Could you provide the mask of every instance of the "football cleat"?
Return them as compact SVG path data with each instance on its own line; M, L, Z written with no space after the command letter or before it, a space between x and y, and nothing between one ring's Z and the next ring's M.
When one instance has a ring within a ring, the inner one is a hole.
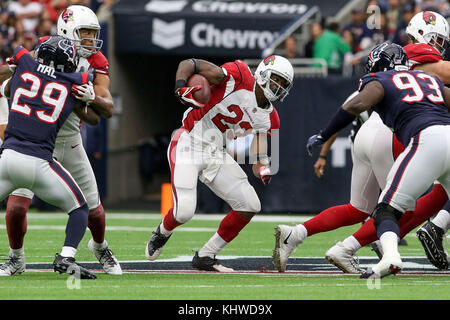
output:
M118 275L122 275L122 270L120 265L118 261L112 252L109 248L105 239L106 246L101 249L95 247L93 239L88 242L88 249L93 253L100 263L102 267L107 274Z
M226 267L221 265L215 257L214 258L208 257L210 256L199 257L198 252L195 252L195 254L192 261L192 267L195 269L203 271L224 272L231 272L235 271L231 268Z
M145 250L145 254L147 258L147 259L152 261L157 259L161 252L163 247L169 239L171 235L167 237L160 233L160 226L158 226L156 230L157 231L152 232L153 234L146 246Z
M402 263L401 258L399 253L387 255L385 254L378 264L377 264L372 268L370 268L364 273L359 277L362 279L378 279L392 274L393 275L400 273L402 268Z
M427 257L431 264L437 268L443 270L448 269L449 265L448 259L448 255L444 246L444 231L433 223L428 221L425 225L418 229L417 234L418 238L422 245L425 251Z
M345 273L362 273L365 271L359 267L359 264L353 255L352 251L344 246L343 242L338 242L326 252L325 259L330 263L334 265L338 268Z
M25 272L25 255L15 255L10 253L5 263L0 266L0 276L11 276Z
M64 257L57 253L55 259L53 263L54 272L65 273L72 275L81 279L97 279L96 275L91 272L77 263L76 264L75 258L71 257Z
M272 261L276 269L280 272L285 272L288 260L291 253L296 247L299 243L295 241L294 236L291 235L295 230L293 226L280 225L275 228L275 246L272 257Z

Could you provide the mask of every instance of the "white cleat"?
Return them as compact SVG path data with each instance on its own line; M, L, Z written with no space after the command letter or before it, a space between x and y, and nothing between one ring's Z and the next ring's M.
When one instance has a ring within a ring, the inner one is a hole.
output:
M122 270L120 265L118 261L112 252L109 248L105 239L105 247L100 249L95 247L93 239L88 242L88 249L93 253L100 263L102 267L107 274L116 275L122 275Z
M8 258L5 262L5 263L0 266L0 276L11 276L25 272L25 255L19 255L9 254Z
M329 262L337 267L345 273L363 273L364 271L359 267L358 263L353 255L352 250L344 246L343 242L338 242L326 252L325 259Z
M285 272L288 260L291 253L301 241L299 242L293 234L295 230L295 226L280 225L275 228L275 246L272 257L275 268L280 272Z
M364 274L362 274L360 278L366 278L371 279L378 278L382 278L389 275L394 275L400 273L402 268L402 261L399 253L388 255L385 254L378 264L376 264L373 268L369 268Z

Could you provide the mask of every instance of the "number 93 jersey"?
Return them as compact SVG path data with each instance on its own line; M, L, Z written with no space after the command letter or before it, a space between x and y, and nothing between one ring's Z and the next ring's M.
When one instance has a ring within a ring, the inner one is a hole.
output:
M383 86L384 92L384 98L378 105L374 106L374 110L379 114L385 125L393 129L398 139L407 147L411 138L427 127L434 125L450 125L450 114L444 103L443 88L444 86L441 80L436 76L419 71L403 71L391 70L384 72L370 73L361 78L360 82L359 91L363 89L366 84L372 81L377 81Z
M48 66L40 64L34 60L26 49L20 46L14 49L13 59L17 67L11 80L10 99L11 104L7 128L5 132L5 140L1 149L11 149L24 154L51 161L57 134L64 122L75 107L76 100L71 94L72 84L84 84L92 80L93 76L87 73L65 73L59 72Z
M256 82L248 66L243 61L238 60L226 63L221 66L226 76L225 80L218 85L211 86L211 95L210 99L206 105L199 109L190 108L184 113L183 122L183 128L187 130L195 139L201 139L202 142L215 144L219 147L223 147L228 139L258 132L265 133L270 135L272 129L279 129L280 123L277 112L271 103L267 109L259 108L255 96L255 88Z

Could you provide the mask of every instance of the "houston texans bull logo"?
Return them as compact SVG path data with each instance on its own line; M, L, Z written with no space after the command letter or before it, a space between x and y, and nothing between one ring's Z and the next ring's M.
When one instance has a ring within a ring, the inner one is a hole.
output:
M73 11L69 9L65 9L61 16L64 22L67 23L68 21L72 21L73 19Z
M425 11L423 15L423 18L425 22L427 25L430 24L435 25L436 23L436 15L429 11Z

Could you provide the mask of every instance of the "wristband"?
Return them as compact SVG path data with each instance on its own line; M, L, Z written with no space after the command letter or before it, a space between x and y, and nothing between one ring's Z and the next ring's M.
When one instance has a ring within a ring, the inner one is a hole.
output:
M326 160L327 158L327 156L325 155L319 155L319 158L324 159Z
M192 58L189 60L193 63L194 67L194 74L197 74L199 70L198 60L194 58Z
M179 80L176 80L175 89L175 91L183 87L186 87L186 80L181 79L177 79Z

